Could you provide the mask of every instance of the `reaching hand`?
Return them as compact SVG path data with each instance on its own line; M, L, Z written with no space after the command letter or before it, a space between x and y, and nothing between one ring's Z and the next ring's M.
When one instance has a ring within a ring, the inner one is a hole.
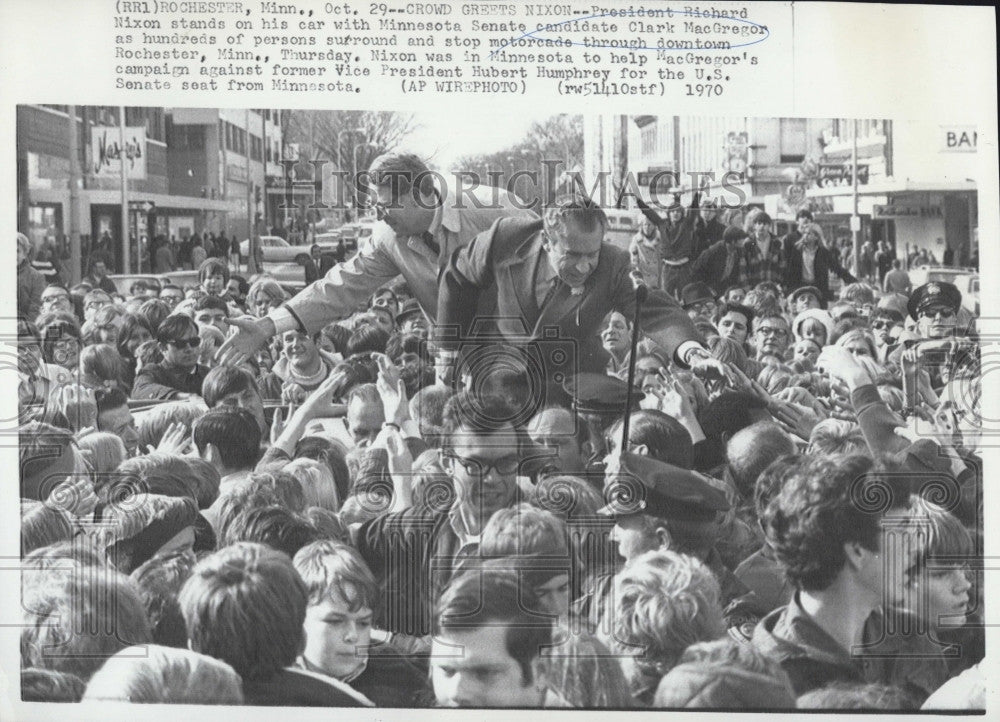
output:
M838 346L825 346L816 364L832 377L843 381L851 391L861 386L871 383L872 379L867 369L857 357L845 348Z
M383 402L385 420L400 426L405 421L409 419L408 401L404 382L401 377L399 371L391 360L382 353L375 356L379 369L376 385Z
M83 517L92 513L97 506L98 500L91 481L87 476L78 475L67 479L54 488L48 498L46 503L58 508L75 517Z
M308 397L308 392L300 385L291 381L282 386L282 402L289 404L301 404Z
M823 419L811 409L790 402L780 401L773 401L770 411L773 417L785 430L804 441L808 441L814 427Z
M56 410L61 412L69 422L72 428L77 430L87 427L96 427L98 414L96 398L94 390L77 383L70 383L58 389L55 394L54 399L56 406Z
M248 316L240 318L224 319L231 328L236 328L236 333L228 337L216 353L216 360L222 365L230 365L237 366L244 363L256 353L276 332L273 321L266 317L257 319Z
M313 391L306 398L300 410L309 419L339 417L345 414L347 407L343 404L335 403L335 399L339 398L344 384L348 377L345 372L339 371L331 374Z
M187 428L182 422L176 422L171 424L161 438L160 442L155 448L147 445L147 449L150 453L155 452L177 455L184 455L190 447L192 440Z
M728 375L725 364L716 358L709 356L700 356L692 359L690 367L691 371L698 377L708 380L724 380L728 378Z

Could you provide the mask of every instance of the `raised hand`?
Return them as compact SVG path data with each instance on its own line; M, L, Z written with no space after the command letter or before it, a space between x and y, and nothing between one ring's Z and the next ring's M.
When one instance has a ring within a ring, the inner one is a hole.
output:
M147 445L147 449L150 453L155 452L177 455L184 455L190 448L192 441L191 436L185 424L179 422L171 424L167 429L161 438L160 442L155 448Z
M385 354L379 354L375 356L379 369L376 385L383 402L385 420L399 426L409 418L408 400L404 383L394 363Z
M70 383L56 390L53 401L56 405L56 410L61 412L67 419L73 429L77 430L87 427L96 427L98 413L95 393L92 389L77 383Z
M264 346L264 345L276 332L273 321L266 317L257 319L247 316L239 318L225 319L226 323L237 332L229 336L216 353L216 359L219 364L237 366L245 362Z

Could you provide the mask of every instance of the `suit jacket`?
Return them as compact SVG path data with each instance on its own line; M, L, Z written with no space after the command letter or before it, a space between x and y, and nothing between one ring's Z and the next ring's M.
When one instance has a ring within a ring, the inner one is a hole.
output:
M730 273L726 275L727 248L724 241L718 241L712 245L699 256L692 266L692 280L702 281L711 287L717 295L721 295L728 287L739 284L739 260L735 262Z
M831 293L829 289L829 272L835 273L846 283L854 283L858 280L842 267L836 256L825 247L821 245L817 247L814 263L814 278L812 283L823 295L826 300L832 300ZM786 256L786 267L785 288L791 291L803 285L803 255L802 250L793 246L791 253Z
M566 284L560 283L554 297L540 310L537 305L535 283L543 242L541 220L501 219L471 243L454 254L443 274L438 312L438 340L446 350L460 350L463 340L473 338L474 324L481 313L479 298L491 288L496 290L498 340L542 351L547 379L579 371L604 373L607 358L598 336L602 320L609 311L618 310L631 320L635 310L635 294L629 275L631 262L628 251L609 244L603 245L597 267L585 283L583 293L574 295ZM686 341L702 342L689 317L673 298L658 290L652 290L642 308L641 330L671 356ZM566 354L556 353L558 345Z
M358 305L366 301L377 288L401 274L421 307L431 320L435 319L438 297L438 283L440 268L453 250L465 245L501 217L512 216L535 218L535 213L519 207L517 199L502 189L484 187L465 191L458 197L449 194L445 197L440 216L441 224L434 237L441 247L441 255L436 257L420 236L398 237L386 224L379 224L369 244L365 244L351 259L332 268L325 277L310 285L288 302L287 307L309 333L317 332L330 322L350 315Z

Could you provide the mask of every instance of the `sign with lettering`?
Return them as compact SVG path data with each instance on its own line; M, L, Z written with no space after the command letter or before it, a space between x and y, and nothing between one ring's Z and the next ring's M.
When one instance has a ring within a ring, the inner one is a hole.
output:
M126 127L124 137L124 150L121 146L121 132L117 126L91 126L91 170L96 177L119 178L121 174L121 160L123 156L127 178L131 180L142 180L147 178L146 159L146 127Z
M930 218L943 218L943 211L941 206L927 206L905 205L890 204L888 205L873 205L872 210L872 219Z
M247 182L247 171L244 165L234 164L226 164L226 178L232 180L243 183Z
M825 188L841 186L849 186L853 184L852 168L851 164L820 164L816 181L816 185L821 188ZM859 163L857 173L859 185L867 185L869 178L869 165Z
M968 152L973 153L977 152L978 135L976 126L940 126L940 131L941 152Z

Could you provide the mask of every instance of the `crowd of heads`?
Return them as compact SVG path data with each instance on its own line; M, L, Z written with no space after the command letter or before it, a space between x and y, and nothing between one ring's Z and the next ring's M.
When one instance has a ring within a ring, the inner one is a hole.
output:
M679 298L725 375L702 378L639 333L632 390L615 364L632 349L633 319L609 312L599 338L610 358L609 372L533 382L531 353L487 346L454 388L435 381L433 328L403 282L384 285L348 316L313 332L285 331L240 366L218 364L216 351L234 332L234 318L263 316L290 300L292 292L266 273L244 279L221 258L209 258L190 287L139 281L127 291L53 284L44 289L40 313L18 323L21 418L22 697L30 701L118 701L197 704L339 704L386 706L787 709L806 708L912 709L982 660L982 507L977 336L958 291L942 281L900 297L863 282L844 284L836 301L811 286L784 289L775 281L718 289L691 283ZM544 211L545 249L562 281L578 287L598 263L606 227L599 207L572 201ZM410 156L389 156L373 169L376 212L399 235L420 227L434 188L422 181L398 186ZM766 214L726 214L725 242L741 242L773 227ZM828 243L810 215L799 224L804 245L814 250Z

